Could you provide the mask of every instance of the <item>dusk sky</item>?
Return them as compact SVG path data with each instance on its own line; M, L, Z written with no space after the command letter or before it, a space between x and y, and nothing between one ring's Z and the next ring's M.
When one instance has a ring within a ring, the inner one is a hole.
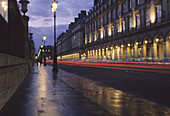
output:
M30 17L29 26L30 26L29 28L30 32L34 33L34 39L36 51L37 51L38 47L43 44L42 40L44 34L45 35L47 36L46 45L53 45L53 41L54 41L53 37L54 33L53 28L53 15L51 9L51 4L53 0L29 0L30 2L30 4L28 6L28 11L27 15ZM93 4L93 0L58 0L57 19L57 36L63 32L65 32L70 22L74 21L74 18L77 17L81 10L84 10L89 11Z

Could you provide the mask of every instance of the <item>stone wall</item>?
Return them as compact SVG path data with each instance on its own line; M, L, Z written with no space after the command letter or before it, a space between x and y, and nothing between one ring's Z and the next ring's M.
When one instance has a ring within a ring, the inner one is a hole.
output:
M33 65L33 61L29 60L26 61L25 59L14 56L9 55L0 53L0 111L3 107L8 101L14 93L18 87L24 79L31 69Z

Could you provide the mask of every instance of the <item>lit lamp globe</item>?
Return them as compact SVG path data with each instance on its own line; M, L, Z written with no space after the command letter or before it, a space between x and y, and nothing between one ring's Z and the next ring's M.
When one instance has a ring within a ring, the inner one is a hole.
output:
M43 39L45 42L46 40L46 36L44 34Z
M56 12L58 6L58 2L54 0L52 3L51 8L53 13L57 13Z
M8 6L6 1L3 1L1 2L3 10L6 11L7 11Z

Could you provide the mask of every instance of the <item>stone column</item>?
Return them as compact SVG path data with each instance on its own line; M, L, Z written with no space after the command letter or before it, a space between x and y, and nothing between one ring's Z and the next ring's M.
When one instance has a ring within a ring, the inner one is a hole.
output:
M128 54L127 51L128 53L127 49L128 51L127 46L125 49L126 53L125 60L129 59L128 58Z
M166 40L164 43L164 58L168 57L166 55Z
M133 57L134 59L136 55L135 52L136 51L134 45L133 48Z
M121 60L122 56L121 58L121 47L118 47L119 51L118 55L119 53L119 59L117 60Z
M106 47L104 50L104 55L106 58Z
M143 45L141 45L141 57L143 60Z
M152 59L154 59L154 48L152 43L151 48L152 46L151 50L152 48L151 52L153 53L151 53L152 55Z
M28 25L29 17L25 15L22 16L23 18L25 30L24 35L25 33L25 39L24 37L25 41L25 58L28 59L29 59L29 43L28 30Z

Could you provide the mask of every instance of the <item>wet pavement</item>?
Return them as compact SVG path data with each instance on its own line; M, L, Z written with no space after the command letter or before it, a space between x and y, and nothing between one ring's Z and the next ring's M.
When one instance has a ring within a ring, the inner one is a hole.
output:
M119 90L113 89L115 88L104 86L106 85L101 85L101 83L97 83L88 79L78 76L74 74L68 73L62 73L66 71L60 71L58 75L60 75L64 81L65 82L69 85L74 88L81 93L87 98L91 101L99 105L109 112L114 116L170 116L170 108L168 107L163 106L154 102L140 98L130 94L128 94Z
M105 86L116 89L116 90L120 90L123 92L131 94L154 102L160 104L164 106L170 107L170 100L169 102L170 94L170 74L166 74L154 72L153 72L133 71L116 69L110 69L94 67L83 66L67 65L59 64L59 68L68 72L73 73L80 76L98 83L102 84L102 86Z
M52 68L51 66L41 67L37 68L35 65L32 71L24 81L10 101L7 104L0 113L0 116L170 116L170 108L159 104L158 103L141 98L134 96L136 95L129 94L120 90L118 90L112 87L107 86L96 81L87 79L77 75L60 70L57 75L51 72Z
M52 73L52 67L49 66L45 67L41 67L37 68L35 65L32 71L27 77L21 85L17 91L12 97L11 99L2 110L0 113L0 116L110 116L110 113L109 113L98 105L92 102L87 99L81 94L73 89L60 79L58 78L56 74Z

